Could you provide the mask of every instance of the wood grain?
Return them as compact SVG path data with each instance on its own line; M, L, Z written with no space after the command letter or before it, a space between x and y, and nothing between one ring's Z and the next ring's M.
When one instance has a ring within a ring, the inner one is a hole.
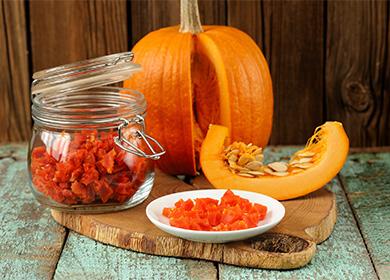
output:
M28 140L30 136L31 124L30 116L29 71L27 51L26 26L25 15L25 2L20 0L14 1L6 1L0 0L0 95L1 99L0 108L0 142L19 141L24 141Z
M227 21L226 14L227 4L226 0L198 0L199 11L201 20L201 23L205 25L226 25Z
M389 279L385 261L388 260L388 211L389 153L381 154L379 150L374 150L375 154L371 153L351 155L341 175L349 198L362 233L361 235L343 191L336 179L328 186L337 195L338 219L334 232L328 240L317 246L318 252L309 265L298 270L277 271L243 268L227 265L219 265L218 279L377 279L363 241L363 236L381 279ZM62 228L53 223L48 210L33 202L32 196L28 190L25 172L26 144L19 145L0 145L0 196L3 202L0 206L0 274L7 279L50 279L60 251L58 235L63 236L64 232ZM109 279L133 278L146 279L198 279L215 279L215 272L213 263L145 255L101 244L70 231L68 243L63 250L54 279L85 279L84 275L96 276L88 278L102 279L107 274ZM299 149L298 147L277 147L266 149L266 155L269 160L275 160L283 158ZM49 245L40 245L43 240L48 240ZM57 250L53 259L53 248Z
M245 32L252 37L252 38L258 45L262 50L264 55L266 54L264 49L264 45L263 20L263 1L249 1L231 0L227 0L227 9L228 25L239 29Z
M0 234L0 275L5 279L51 279L54 273L58 259L59 259L65 237L65 229L57 224L51 219L49 211L36 203L29 189L28 177L26 161L27 152L26 145L7 145L0 147Z
M276 271L242 268L220 264L219 267L219 273L220 279L259 279L282 280L294 279L298 280L309 279L330 279L334 280L355 279L377 279L374 268L371 263L370 256L365 248L363 239L357 226L352 212L342 188L339 180L335 179L326 186L336 194L337 206L337 222L333 232L329 239L317 246L317 252L310 264L298 270L284 271ZM265 159L272 161L283 159L300 149L299 147L273 147L265 150Z
M380 279L390 279L390 219L390 153L364 153L351 155L344 168L341 173L341 176L346 193L351 205L373 262Z
M133 45L140 39L148 33L154 30L164 27L172 25L178 25L180 22L180 0L172 0L168 1L160 0L136 0L130 2L131 6L131 40Z
M189 279L198 280L212 280L217 279L217 270L213 263L193 260L155 256L139 253L103 244L71 231L58 264L54 278L58 280L63 279L72 279L79 280L88 279L105 279L109 280L116 279L177 279L184 280Z
M288 1L250 0L246 1L230 0L199 0L201 20L204 24L228 24L246 31L258 44L263 51L270 65L274 86L275 108L272 144L303 144L314 128L327 119L344 121L353 146L367 146L390 145L390 56L388 51L390 44L390 30L389 3L385 1ZM126 50L150 31L166 26L179 24L179 0L116 0L83 1L71 0L8 1L1 0L0 19L0 93L2 99L0 106L0 142L29 140L31 126L29 92L30 77L29 68L34 71L83 59Z
M389 118L389 104L388 97L383 95L382 89L384 72L385 51L386 45L387 12L388 2L384 1L328 1L328 8L326 71L326 91L328 112L327 118L342 121L348 133L352 146L374 146L387 141L390 137L388 128Z
M309 136L313 133L314 128L323 123L323 109L324 91L323 87L324 65L324 42L323 1L308 1L264 1L264 41L266 53L270 67L274 90L274 120L271 143L286 144L304 144Z
M302 198L283 202L286 209L286 216L280 224L267 235L262 235L247 241L224 244L209 244L193 242L181 239L163 232L149 222L145 214L145 209L148 203L154 199L170 193L188 190L210 188L209 183L203 178L196 179L192 186L159 171L156 177L156 181L152 193L146 202L135 208L120 212L97 215L81 215L52 211L53 218L61 224L75 231L99 241L135 251L158 255L210 260L243 266L278 269L289 269L304 266L310 261L315 252L315 244L323 241L331 234L336 220L336 211L334 194L323 189Z
M127 19L126 0L120 0L113 1L107 0L95 1L89 0L85 1L67 0L41 0L39 1L30 1L30 23L33 70L35 71L93 57L125 51L127 50L128 43L127 36Z

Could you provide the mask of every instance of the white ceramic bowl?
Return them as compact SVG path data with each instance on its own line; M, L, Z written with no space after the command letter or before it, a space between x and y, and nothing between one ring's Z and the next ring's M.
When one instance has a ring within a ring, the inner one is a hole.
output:
M163 208L168 207L174 207L174 204L180 199L186 200L187 199L203 198L207 197L220 200L226 190L220 189L209 189L207 190L198 190L175 193L161 197L151 202L146 209L146 215L152 223L160 229L170 234L192 241L208 243L222 243L246 239L263 233L274 227L281 221L285 214L285 208L280 202L268 196L252 192L245 191L233 190L234 194L247 199L253 203L258 203L267 206L267 212L265 220L260 221L257 227L242 230L226 231L200 231L184 229L171 226L168 218L162 215Z

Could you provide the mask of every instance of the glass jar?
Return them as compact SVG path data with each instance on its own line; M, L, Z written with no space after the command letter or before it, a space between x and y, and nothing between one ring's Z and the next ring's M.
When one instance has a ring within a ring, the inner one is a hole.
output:
M32 88L32 117L34 121L32 138L30 143L28 161L31 188L35 197L40 203L61 211L85 213L107 212L129 208L139 204L147 198L151 190L154 179L153 161L159 158L165 151L157 141L145 133L145 125L146 103L143 95L139 92L125 88L105 86L106 84L120 81L127 78L140 67L132 62L132 53L121 53L49 69L34 74Z

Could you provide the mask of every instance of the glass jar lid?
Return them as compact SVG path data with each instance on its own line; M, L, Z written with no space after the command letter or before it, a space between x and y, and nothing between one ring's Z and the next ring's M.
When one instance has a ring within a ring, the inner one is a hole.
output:
M33 74L33 81L31 91L33 96L45 92L57 92L78 91L115 83L128 79L132 74L141 70L141 66L132 62L134 56L132 52L122 52L124 53L119 53L86 60L60 66L40 71Z

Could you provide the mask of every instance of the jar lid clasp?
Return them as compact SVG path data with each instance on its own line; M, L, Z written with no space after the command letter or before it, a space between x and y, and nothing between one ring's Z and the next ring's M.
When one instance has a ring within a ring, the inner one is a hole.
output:
M145 124L144 119L141 115L137 115L133 119L129 120L122 118L119 119L123 122L118 126L118 136L114 137L114 141L116 145L127 152L146 158L150 159L157 160L166 152L160 143L154 138L150 136L145 133ZM133 123L138 124L142 128L135 131L135 136L143 140L146 144L150 152L151 153L147 153L139 148L124 137L122 129ZM160 150L156 152L151 143L151 142L155 143ZM125 147L124 142L126 145Z

